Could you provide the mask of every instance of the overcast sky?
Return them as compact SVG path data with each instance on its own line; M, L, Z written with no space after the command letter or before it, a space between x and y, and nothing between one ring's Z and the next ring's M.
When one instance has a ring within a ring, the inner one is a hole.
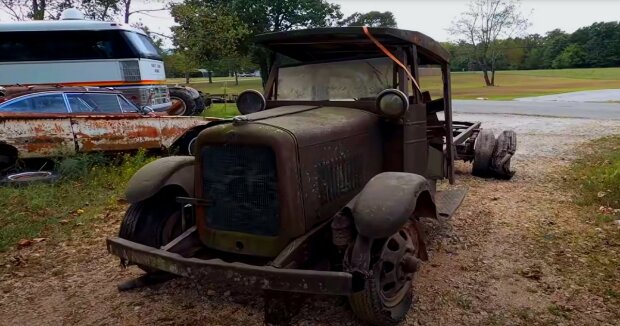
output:
M463 0L332 0L330 2L340 4L342 12L346 15L356 12L379 11L392 11L396 18L399 28L421 31L439 41L451 40L450 34L446 30L453 19L466 9L468 1ZM558 28L568 32L572 32L580 27L586 26L595 22L620 20L620 0L522 0L522 12L527 15L532 25L527 32L543 34L553 29ZM174 23L167 12L158 12L133 18L134 21L140 20L151 29L162 34L169 34L169 28ZM138 0L137 7L152 7L157 5L152 2L146 3L142 0Z
M356 12L379 11L392 11L400 28L420 31L439 41L452 40L447 30L452 20L467 8L468 0L327 0L341 5L342 12L346 15ZM522 12L528 16L532 25L527 32L543 34L553 29L558 28L571 33L578 28L602 21L620 21L620 0L522 0ZM168 12L163 11L131 16L131 23L141 21L152 30L159 33L169 35L171 27L174 23ZM133 0L134 9L147 8L158 8L162 7L163 0ZM5 15L0 14L1 18L7 19ZM172 0L178 2L181 0Z

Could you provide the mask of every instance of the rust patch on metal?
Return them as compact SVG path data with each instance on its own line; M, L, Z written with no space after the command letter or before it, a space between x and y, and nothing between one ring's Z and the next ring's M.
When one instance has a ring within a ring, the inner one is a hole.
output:
M137 113L115 114L71 114L61 113L57 114L13 113L0 113L0 138L5 143L16 148L20 158L36 158L68 155L78 152L105 151L123 151L141 149L159 149L168 147L187 130L195 126L205 124L216 119L197 117L170 117L158 115L146 116Z

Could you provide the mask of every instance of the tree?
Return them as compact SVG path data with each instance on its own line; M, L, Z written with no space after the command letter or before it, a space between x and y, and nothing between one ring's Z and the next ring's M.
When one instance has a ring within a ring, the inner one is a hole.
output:
M172 28L173 36L173 43L177 48L177 52L183 60L182 65L185 69L186 75L186 82L189 82L190 66L194 69L199 67L201 63L213 62L224 58L237 56L239 43L248 32L241 20L230 12L228 8L221 6L200 6L195 4L184 3L171 5L171 14L178 25Z
M395 19L393 13L389 11L382 12L376 11L371 11L366 13L362 13L356 12L346 18L339 23L340 26L358 26L381 27L387 27L396 28L397 24Z
M249 56L260 68L263 83L265 82L271 65L274 59L273 55L259 47L255 47L252 42L252 36L267 32L274 32L305 28L335 26L342 18L339 5L331 4L324 0L194 0L186 0L184 4L190 4L199 7L224 7L246 27L247 33L239 42L237 49L237 54L243 56Z
M528 20L520 13L520 0L472 0L467 11L461 14L459 18L452 22L450 32L458 36L463 40L469 43L471 47L471 59L475 61L483 72L485 83L488 86L495 86L495 76L496 64L502 53L498 41L503 38L511 37L512 35L524 32L529 25ZM489 70L492 74L489 78Z
M552 68L566 68L581 67L585 61L586 53L580 45L576 44L570 44L553 60L552 64Z
M34 20L55 19L59 19L63 10L69 8L77 8L81 10L87 18L97 20L105 20L110 19L114 16L119 13L119 0L0 0L0 9L9 15L11 19L20 21L30 19Z

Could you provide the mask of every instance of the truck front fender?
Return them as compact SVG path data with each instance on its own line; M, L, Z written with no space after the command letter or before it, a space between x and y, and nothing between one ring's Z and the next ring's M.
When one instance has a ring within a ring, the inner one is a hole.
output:
M431 195L431 186L426 178L416 174L400 172L384 172L373 177L362 190L347 206L353 217L354 223L359 234L372 239L384 238L392 235L405 225L408 220L414 216L419 217L436 217L436 208Z
M193 195L194 189L194 157L190 156L171 156L158 159L149 163L137 171L129 181L125 193L125 197L128 202L133 204L144 200L151 197L160 191L164 187L173 185L181 187L188 195Z

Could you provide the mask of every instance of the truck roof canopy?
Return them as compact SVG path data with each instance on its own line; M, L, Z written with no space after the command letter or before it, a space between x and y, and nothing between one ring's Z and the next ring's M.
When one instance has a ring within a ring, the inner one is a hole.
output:
M318 61L331 61L381 57L385 55L368 37L364 32L362 27L330 27L268 33L259 35L255 38L255 42L273 51L303 62ZM368 28L370 34L392 52L395 47L413 45L417 47L420 64L438 64L449 63L449 54L439 43L428 36L419 32L390 28Z

